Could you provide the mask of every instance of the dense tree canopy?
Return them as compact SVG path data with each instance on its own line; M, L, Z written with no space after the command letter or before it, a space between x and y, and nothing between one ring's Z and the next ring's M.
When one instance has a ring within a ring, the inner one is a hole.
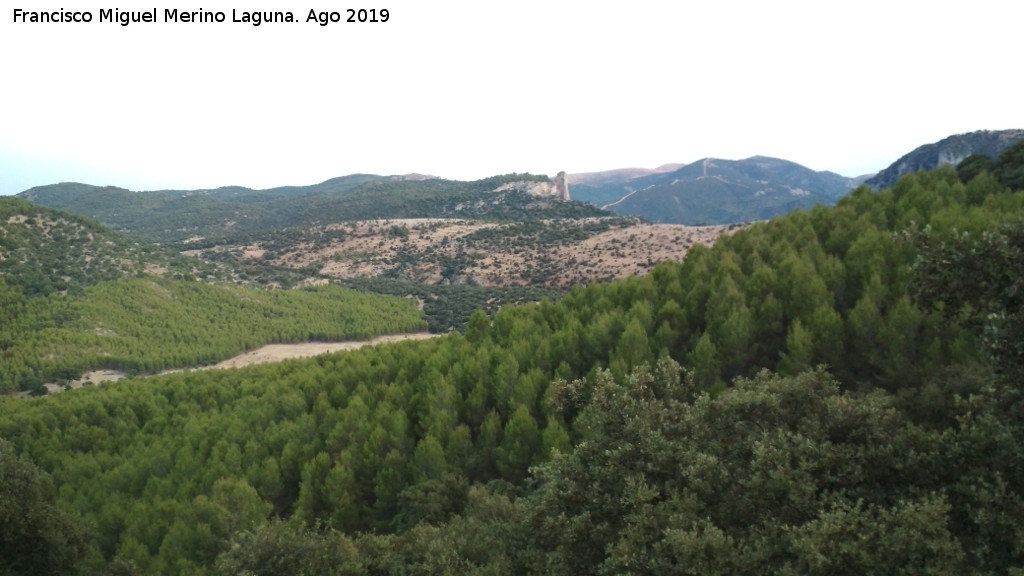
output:
M80 561L86 552L87 538L83 525L55 506L53 485L48 475L29 462L17 456L9 443L0 439L0 575L32 574L57 576L77 573Z
M358 339L393 333L424 330L427 326L412 299L365 294L335 286L290 290L261 290L146 277L98 284L87 288L81 296L50 295L44 298L29 298L0 279L0 361L0 391L31 388L51 379L75 379L84 371L103 368L148 373L168 369L207 365L269 343Z

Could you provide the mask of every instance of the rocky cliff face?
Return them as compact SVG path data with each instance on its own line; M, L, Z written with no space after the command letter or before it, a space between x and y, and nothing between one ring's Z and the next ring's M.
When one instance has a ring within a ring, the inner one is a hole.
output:
M512 190L525 192L533 196L554 198L564 202L570 201L568 182L567 174L563 171L558 173L554 179L545 182L541 181L520 181L510 182L495 189L496 192Z
M567 176L565 172L561 171L556 176L553 182L554 186L554 192L560 201L567 202L570 200Z
M955 166L972 154L980 154L995 158L1007 147L1024 138L1024 130L1014 129L997 131L980 131L950 136L938 142L924 145L905 155L890 166L864 183L875 189L881 189L894 185L899 178L912 172L931 170L947 164Z

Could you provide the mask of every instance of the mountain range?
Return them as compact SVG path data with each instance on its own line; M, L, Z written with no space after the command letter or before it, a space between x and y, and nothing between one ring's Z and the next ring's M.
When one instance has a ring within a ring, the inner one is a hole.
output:
M826 171L816 171L787 160L760 156L739 160L708 158L689 164L667 164L654 169L626 168L570 175L565 179L514 173L465 183L417 174L393 176L353 174L310 185L257 190L235 186L212 189L160 191L139 193L119 188L66 183L35 187L18 196L39 204L91 217L117 230L158 243L236 239L274 228L319 226L335 222L390 218L463 218L505 221L619 215L640 217L652 223L695 225L729 224L769 219L819 204L831 205L862 183L877 189L890 186L902 175L962 161L973 153L995 158L1003 149L1024 137L1024 129L962 133L915 149L878 174L849 177ZM560 197L544 192L567 181L569 192Z
M644 173L640 170L621 170L570 176L573 198L594 203L622 215L636 215L654 223L675 223L691 225L720 224L767 219L784 214L798 208L809 209L818 203L833 204L842 196L861 183L864 178L849 178L830 172L817 172L790 161L760 156L742 160L729 160L709 158L687 165L672 165Z
M808 209L819 203L830 205L862 183L876 189L892 186L902 176L912 172L932 170L946 164L955 165L975 153L994 159L1007 147L1024 137L1024 130L1002 130L998 131L980 131L950 136L938 142L924 145L903 156L878 174L847 177L826 171L815 171L787 160L758 156L740 160L708 158L689 164L668 164L654 169L630 168L569 175L573 199L590 202L621 215L639 216L653 223L704 224L722 224L773 218L797 209Z
M115 187L100 187L77 183L63 183L31 188L17 196L31 202L91 217L112 228L146 240L165 244L242 238L273 228L318 226L334 222L389 218L465 218L503 221L622 215L640 217L650 222L692 225L719 225L769 219L799 208L808 209L819 203L831 205L865 179L815 171L786 160L758 156L742 160L707 159L690 164L668 164L655 169L632 168L568 175L570 202L535 193L554 185L549 177L513 174L466 182L415 175L409 176L347 175L309 186L291 186L262 190L231 186L212 189L135 192Z
M614 215L584 202L567 202L541 194L554 186L549 177L524 174L509 174L469 182L448 180L418 175L390 176L355 174L332 179L312 186L291 186L260 190L234 186L212 189L135 192L115 187L100 187L77 183L63 183L32 188L17 196L34 203L90 217L114 229L148 241L164 244L206 242L243 238L286 227L308 228L338 222L393 218L459 218L516 221L538 219L599 217Z

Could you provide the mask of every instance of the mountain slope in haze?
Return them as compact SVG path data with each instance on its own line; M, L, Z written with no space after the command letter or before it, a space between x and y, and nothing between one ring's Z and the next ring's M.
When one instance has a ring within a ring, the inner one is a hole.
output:
M621 215L636 215L655 223L700 224L723 224L766 219L779 216L797 208L809 209L818 203L831 205L861 182L861 178L849 178L830 172L817 172L790 161L760 156L735 161L710 158L669 171L633 176L630 170L623 171L620 179L610 170L604 178L585 174L581 183L570 181L574 198L594 202Z
M1024 138L1024 129L1008 129L995 131L985 130L953 135L936 142L921 146L903 156L887 168L863 183L877 190L893 186L901 176L914 172L932 170L946 164L955 166L972 154L979 154L995 159L1007 147Z
M32 202L90 217L117 230L149 241L163 243L183 243L190 240L238 238L286 226L306 227L340 222L382 218L456 217L501 220L602 216L609 214L586 203L566 202L531 195L521 190L517 183L550 180L545 176L512 174L468 182L444 180L419 175L383 176L356 174L333 179L311 186L294 186L257 190L240 187L226 187L209 190L136 192L114 187L99 187L75 183L64 183L33 188L17 196Z
M687 164L678 163L663 165L653 169L641 168L629 168L615 169L596 172L571 174L568 178L572 187L572 192L576 199L586 201L601 206L613 203L622 198L627 192L623 193L624 185L628 187L630 192L636 189L627 183L649 176L672 172L683 168Z

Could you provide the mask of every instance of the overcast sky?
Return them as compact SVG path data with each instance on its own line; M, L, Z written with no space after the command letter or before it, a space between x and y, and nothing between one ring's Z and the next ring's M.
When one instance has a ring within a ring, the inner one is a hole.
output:
M167 1L44 0L22 3L31 10L91 11L91 24L15 24L12 4L0 11L0 194L16 193L33 186L73 180L139 190L240 185L256 188L308 184L351 173L399 174L416 172L463 180L511 172L550 174L692 162L709 156L730 159L767 155L850 176L878 171L917 146L954 134L982 129L1024 128L1024 81L1020 72L1020 31L1024 5L1013 2L790 1L624 2L388 0L382 2L206 1L192 6ZM309 9L387 8L387 23L306 23ZM231 22L233 10L292 10L299 23L251 25ZM127 25L98 22L101 8L157 10L158 22ZM224 11L226 23L164 23L164 9L195 10Z

